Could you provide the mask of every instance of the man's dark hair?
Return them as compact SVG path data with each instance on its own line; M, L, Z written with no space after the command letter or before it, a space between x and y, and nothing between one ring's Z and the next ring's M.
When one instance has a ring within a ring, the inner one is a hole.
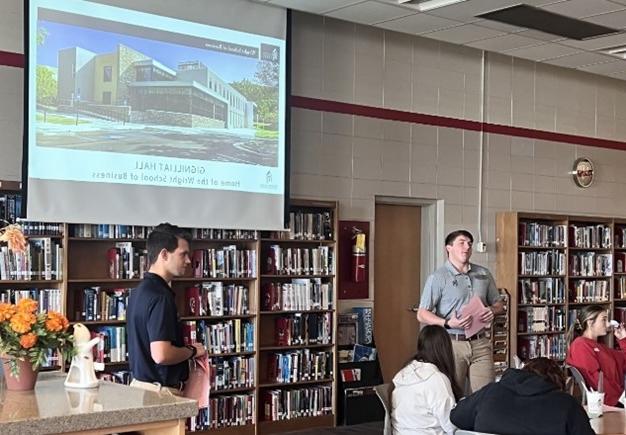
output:
M465 230L457 230L448 234L445 239L445 245L447 246L451 246L458 237L462 236L466 237L473 243L474 239L472 235L469 231Z
M166 249L170 253L175 251L178 246L178 240L181 239L186 240L189 244L191 241L191 235L185 230L175 225L172 225L168 223L161 223L152 230L148 237L147 241L148 261L150 265L154 264L158 257L158 256L162 249Z
M556 386L561 391L565 391L566 381L563 371L557 362L544 357L538 357L527 362L523 368L523 370L538 375L548 382Z
M455 399L458 400L464 395L456 380L455 373L454 357L452 347L451 338L447 332L443 327L436 325L428 325L421 328L418 338L417 351L413 358L415 360L430 363L436 366L440 372L449 379Z

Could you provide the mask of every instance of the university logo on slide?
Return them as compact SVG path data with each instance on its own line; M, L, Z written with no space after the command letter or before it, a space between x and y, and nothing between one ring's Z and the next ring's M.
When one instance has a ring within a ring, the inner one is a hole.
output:
M261 60L264 60L277 63L280 61L280 54L279 47L274 45L266 44L261 43Z

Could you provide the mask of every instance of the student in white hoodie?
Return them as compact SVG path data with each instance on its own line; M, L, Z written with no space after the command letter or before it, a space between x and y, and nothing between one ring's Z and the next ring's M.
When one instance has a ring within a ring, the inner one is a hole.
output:
M392 405L391 420L394 435L420 434L425 435L436 435L453 434L456 428L450 421L450 412L455 405L457 400L461 398L462 392L455 380L455 367L450 336L443 327L435 325L427 325L422 328L418 338L417 353L407 365L397 373L393 380Z

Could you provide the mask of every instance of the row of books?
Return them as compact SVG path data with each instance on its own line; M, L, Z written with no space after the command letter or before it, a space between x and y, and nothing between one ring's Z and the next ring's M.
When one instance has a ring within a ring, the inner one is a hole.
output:
M567 229L566 225L555 225L538 222L520 222L519 227L519 244L523 246L542 247L565 247L567 244Z
M5 288L0 290L0 303L16 303L23 299L28 298L38 301L38 313L50 311L62 312L61 290L56 288L52 289L15 289Z
M149 267L147 250L143 248L137 248L133 246L131 242L117 242L114 247L108 248L107 253L109 276L112 279L133 279L142 277Z
M248 356L235 356L227 358L219 357L213 357L209 360L211 368L210 375L211 392L227 390L246 387L253 387L255 378L255 361L254 357Z
M529 308L525 308L518 311L518 332L522 333L533 332L549 332L564 331L566 327L565 310L561 307L531 307Z
M293 240L333 240L333 218L331 212L290 212L289 217L289 231L271 232L271 238L283 238Z
M519 252L520 275L565 275L566 269L566 257L564 252L555 250L549 250L551 251L539 252Z
M282 311L299 310L303 311L314 310L325 310L332 309L333 291L333 287L332 283L323 283L321 278L314 278L312 279L292 279L291 283L272 282L264 284L262 291L261 306L263 311Z
M289 383L311 380L318 380L331 379L333 375L333 352L313 352L309 349L303 349L282 353L276 353L268 356L267 375L268 382Z
M10 223L15 223L19 216L21 216L22 204L22 194L5 193L0 195L0 220L6 221Z
M259 232L256 230L244 230L222 229L198 228L190 229L191 234L194 239L211 240L255 240L259 238Z
M271 245L266 260L266 273L276 275L301 275L316 274L327 275L334 274L334 267L333 263L334 253L332 247L326 246L322 246L314 248L284 248L279 245Z
M195 278L242 278L255 277L257 268L256 255L256 250L239 249L235 244L229 246L225 246L220 249L213 248L203 249L198 249L193 251L192 265Z
M64 225L61 223L53 223L47 222L33 221L21 218L17 218L16 221L20 226L23 233L27 236L34 235L38 235L59 236L63 235L63 231Z
M236 315L244 315L249 313L249 289L242 285L229 284L225 286L222 282L208 282L185 288L185 300L186 302L185 315L190 316L213 316Z
M332 413L332 388L329 386L318 386L314 387L285 390L269 390L264 392L263 398L264 420L269 421L276 421L304 417L320 416Z
M538 278L533 279L519 279L520 297L520 304L565 303L565 289L564 280L561 278Z
M612 276L612 254L598 254L595 252L581 252L570 256L569 261L570 273L575 276Z
M603 224L599 224L597 225L570 225L569 230L570 241L571 241L573 247L582 248L596 248L610 249L612 245L612 235L610 226Z
M558 360L564 360L566 355L567 345L564 334L558 334L556 335L541 335L526 337L518 337L518 347L517 354L523 361L530 359L541 357L545 357Z
M94 361L97 362L103 363L118 362L124 362L128 360L127 355L127 347L126 328L122 326L104 326L95 328L95 330L91 331L92 338L99 337L100 341L93 347Z
M211 324L203 320L197 321L182 321L183 337L185 344L199 343L203 343L209 354L217 355L221 354L239 352L250 352L254 350L254 326L251 322L238 319L230 320Z
M63 263L63 249L60 244L47 237L42 237L38 238L29 238L25 252L13 252L6 246L0 246L0 280L58 280L62 279Z
M239 394L235 395L209 397L209 404L208 408L200 409L197 416L189 418L186 423L186 429L191 432L222 428L223 427L243 426L252 424L256 421L255 402L253 394Z
M575 280L570 288L570 301L577 303L593 303L609 301L610 293L610 283L606 280Z
M76 320L90 321L113 320L125 320L128 301L131 289L129 288L122 288L104 289L99 286L88 287L83 289L82 293L78 293L75 317Z
M69 231L71 237L88 238L100 239L115 238L142 239L146 238L153 227L130 225L95 224L94 224L72 224Z
M332 317L331 313L313 313L309 314L303 313L299 313L288 316L275 318L275 346L282 346L324 344L328 344L332 343Z

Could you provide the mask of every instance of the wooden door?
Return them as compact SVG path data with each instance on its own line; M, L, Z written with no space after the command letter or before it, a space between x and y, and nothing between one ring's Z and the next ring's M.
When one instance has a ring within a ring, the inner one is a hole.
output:
M374 335L379 354L384 381L390 382L395 374L399 371L415 352L419 325L411 308L420 298L420 253L421 207L416 206L377 204L375 211L375 281L374 308Z

